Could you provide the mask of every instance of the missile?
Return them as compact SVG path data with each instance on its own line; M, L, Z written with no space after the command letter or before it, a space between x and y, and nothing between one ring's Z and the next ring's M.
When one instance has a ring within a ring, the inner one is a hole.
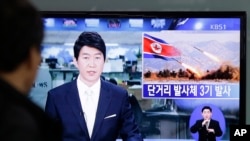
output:
M205 52L200 49L194 46L192 47L194 48L203 53Z
M217 57L213 55L212 54L202 50L194 46L192 47L196 49L199 51L214 61L219 62L217 63L221 63L220 59Z
M180 64L182 64L182 62L174 58L170 58L172 59Z

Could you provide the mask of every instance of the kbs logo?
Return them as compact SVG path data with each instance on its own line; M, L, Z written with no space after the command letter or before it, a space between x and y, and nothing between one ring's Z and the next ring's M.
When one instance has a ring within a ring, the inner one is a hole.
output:
M250 136L250 125L231 125L230 128L230 141L239 141L244 139L242 138L249 138Z

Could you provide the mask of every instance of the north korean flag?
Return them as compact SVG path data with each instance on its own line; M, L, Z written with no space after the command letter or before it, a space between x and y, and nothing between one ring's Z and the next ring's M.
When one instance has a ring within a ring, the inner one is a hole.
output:
M161 39L157 38L147 34L144 34L143 37L143 48L144 58L161 58L166 60L177 57L180 57L181 53L178 49L173 46L169 44L165 41Z

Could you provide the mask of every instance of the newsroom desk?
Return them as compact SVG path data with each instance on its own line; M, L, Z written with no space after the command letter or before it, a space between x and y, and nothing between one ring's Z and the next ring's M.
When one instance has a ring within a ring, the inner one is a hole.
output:
M171 111L144 111L145 116L149 118L151 117L158 120L155 120L156 123L154 124L158 124L159 128L161 132L160 138L180 139L182 140L185 139L192 139L191 132L190 134L189 127L190 113ZM238 118L234 115L225 115L226 132L223 137L222 139L225 140L229 140L229 124L232 123L236 123L238 122Z

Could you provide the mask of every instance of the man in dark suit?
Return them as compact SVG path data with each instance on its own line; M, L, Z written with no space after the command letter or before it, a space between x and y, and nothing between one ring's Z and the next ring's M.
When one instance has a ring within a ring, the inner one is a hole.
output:
M125 141L141 141L142 139L138 127L136 123L129 103L128 94L126 90L120 87L102 79L100 77L102 73L106 56L106 46L101 36L95 32L82 32L76 41L74 47L74 62L79 71L78 77L74 80L57 87L49 91L45 108L46 113L63 124L64 129L63 134L63 141L115 141L119 136Z
M218 137L222 135L222 131L220 127L219 122L211 118L212 116L212 108L208 106L204 106L201 111L202 113L203 119L197 120L195 124L190 128L191 132L194 133L198 132L199 133L199 137L198 141L216 141L216 137Z
M43 21L37 9L27 0L1 0L0 9L0 41L1 45L0 50L1 55L0 56L0 141L61 141L61 130L60 125L58 125L50 118L39 107L29 100L28 96L27 96L32 86L36 76L41 59L41 44L43 37Z

